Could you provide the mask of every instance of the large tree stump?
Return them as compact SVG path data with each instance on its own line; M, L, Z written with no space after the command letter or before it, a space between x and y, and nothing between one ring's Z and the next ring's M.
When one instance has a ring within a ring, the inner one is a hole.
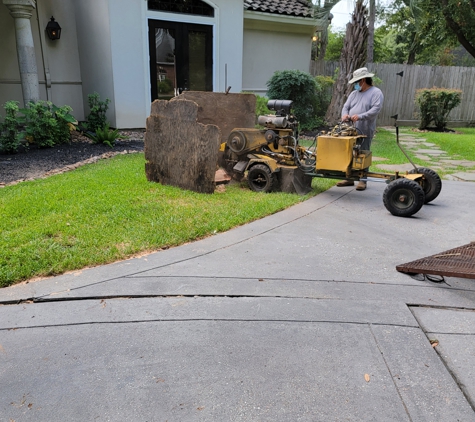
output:
M205 125L197 122L198 104L192 101L182 99L173 101L164 101L156 100L152 105L151 115L147 118L144 148L146 162L145 166L146 176L149 181L159 182L162 184L171 185L201 193L213 193L215 188L215 175L218 157L218 153L221 136L220 129L214 125Z
M205 124L212 124L218 126L221 131L221 142L226 142L230 133L236 128L253 128L256 123L256 117L255 113L256 105L256 95L248 93L247 94L237 93L221 93L201 91L186 91L170 101L175 101L183 99L194 101L199 105L198 114L198 122Z

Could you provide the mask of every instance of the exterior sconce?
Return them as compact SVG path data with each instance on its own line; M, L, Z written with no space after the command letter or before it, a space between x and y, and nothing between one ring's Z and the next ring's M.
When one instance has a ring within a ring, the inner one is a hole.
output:
M53 16L52 16L46 27L46 32L49 38L49 39L54 40L60 39L61 33L61 29L60 25L56 22Z

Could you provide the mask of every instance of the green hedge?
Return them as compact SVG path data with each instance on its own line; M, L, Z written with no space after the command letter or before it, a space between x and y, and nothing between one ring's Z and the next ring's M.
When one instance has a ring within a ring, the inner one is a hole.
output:
M460 104L462 95L462 91L457 89L437 88L435 87L430 89L421 89L417 90L415 100L420 110L420 117L421 119L419 127L421 129L426 129L433 121L437 130L443 130L447 125L447 119L450 111Z

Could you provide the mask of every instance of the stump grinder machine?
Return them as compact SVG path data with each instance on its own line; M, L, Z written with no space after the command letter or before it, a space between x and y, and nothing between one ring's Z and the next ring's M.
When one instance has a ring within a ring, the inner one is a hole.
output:
M341 122L329 131L318 133L311 146L306 147L299 144L298 122L291 112L292 100L270 100L267 107L276 114L258 116L258 124L265 129L243 128L235 128L230 134L226 142L221 144L219 164L236 180L242 180L247 174L247 181L251 190L258 192L285 191L305 194L311 191L311 182L313 177L360 181L367 181L371 179L384 179L387 184L383 194L383 202L388 211L395 216L408 217L418 212L423 204L433 201L440 193L442 185L441 180L437 173L431 169L418 167L414 164L399 143L399 129L397 125L397 115L393 116L396 120L396 143L414 168L404 174L397 172L392 174L371 172L372 156L371 151L362 150L361 145L365 137L351 123Z

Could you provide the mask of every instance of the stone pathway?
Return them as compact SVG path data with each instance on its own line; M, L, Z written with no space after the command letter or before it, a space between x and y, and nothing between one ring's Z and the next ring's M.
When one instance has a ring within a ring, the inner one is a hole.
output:
M475 161L464 160L459 157L452 157L445 151L441 149L435 144L428 142L423 138L416 137L409 134L399 134L399 141L402 147L407 151L412 153L416 158L427 162L426 166L438 172L445 172L459 169L459 171L449 174L443 175L442 178L447 180L470 181L475 181ZM375 163L376 167L382 170L404 172L412 170L413 166L409 163L392 165ZM385 130L395 133L395 127L384 127ZM382 158L374 157L372 161L385 161ZM464 170L460 170L461 166Z

